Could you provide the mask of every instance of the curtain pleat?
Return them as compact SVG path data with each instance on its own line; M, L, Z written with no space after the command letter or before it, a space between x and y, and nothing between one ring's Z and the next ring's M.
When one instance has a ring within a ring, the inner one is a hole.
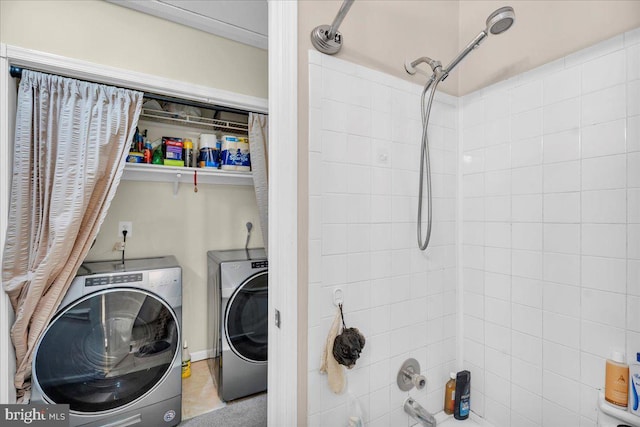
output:
M119 182L141 109L143 93L24 70L18 94L14 156L7 234L3 257L2 273L3 287L9 296L15 313L15 321L11 329L11 337L16 350L17 371L14 380L19 402L28 403L30 396L31 363L35 346L54 314L98 233Z
M268 253L268 116L254 113L249 113L249 137L251 161L252 172L259 213L260 222L265 249Z

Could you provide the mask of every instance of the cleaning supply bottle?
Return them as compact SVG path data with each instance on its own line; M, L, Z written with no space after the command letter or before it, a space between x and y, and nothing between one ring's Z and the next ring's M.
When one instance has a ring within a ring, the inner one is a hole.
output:
M629 412L636 415L640 416L640 352L636 354L636 363L631 364L629 367Z
M157 164L162 165L163 163L163 153L162 146L158 146L153 150L152 157L152 164Z
M621 352L615 351L611 353L613 358L606 360L605 390L605 400L614 405L623 408L627 408L628 400L628 393L629 387L628 383L629 377L629 367L624 361L624 356Z
M456 379L456 375L453 371L450 374L450 380L446 383L445 387L444 400L444 412L449 415L454 414L455 401Z
M189 139L184 139L183 146L183 156L184 166L187 167L195 167L194 153L193 146L193 142Z
M187 378L191 376L191 356L188 350L188 348L187 341L185 340L183 345L182 356L182 378Z
M464 420L469 417L470 407L470 371L464 370L457 373L456 378L455 398L454 407L454 418L460 420Z

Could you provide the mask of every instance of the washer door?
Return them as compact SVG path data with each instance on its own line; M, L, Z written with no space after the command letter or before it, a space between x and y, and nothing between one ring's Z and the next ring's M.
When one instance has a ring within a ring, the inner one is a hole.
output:
M169 306L158 297L146 291L129 288L113 288L89 295L71 304L52 320L37 347L34 365L34 380L38 382L45 396L53 403L69 403L71 411L83 413L103 412L124 406L143 396L162 380L169 370L179 348L178 320Z
M263 271L246 279L231 296L227 305L225 320L225 331L227 340L233 352L244 360L255 363L263 363L267 362L268 338L268 271Z

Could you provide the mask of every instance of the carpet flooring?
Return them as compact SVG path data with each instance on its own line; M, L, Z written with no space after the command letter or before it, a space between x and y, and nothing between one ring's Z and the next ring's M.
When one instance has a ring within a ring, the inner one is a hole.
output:
M233 403L229 403L224 407L195 417L182 422L179 427L267 427L267 394L262 394L257 396L249 398Z

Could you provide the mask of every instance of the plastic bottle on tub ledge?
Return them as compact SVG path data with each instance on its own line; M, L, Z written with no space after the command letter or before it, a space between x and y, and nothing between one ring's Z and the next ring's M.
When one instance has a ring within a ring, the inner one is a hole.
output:
M471 376L470 371L464 370L457 373L456 377L454 411L454 418L458 420L464 420L469 417L470 407L470 384Z
M455 405L456 376L457 373L451 372L449 381L446 383L445 387L444 406L444 410L445 414L450 415L454 413Z
M605 400L610 403L620 408L626 409L628 404L628 397L629 367L624 361L624 354L613 350L611 358L606 360L605 385Z
M632 363L629 367L629 412L636 415L640 417L640 351L636 355L636 363Z

